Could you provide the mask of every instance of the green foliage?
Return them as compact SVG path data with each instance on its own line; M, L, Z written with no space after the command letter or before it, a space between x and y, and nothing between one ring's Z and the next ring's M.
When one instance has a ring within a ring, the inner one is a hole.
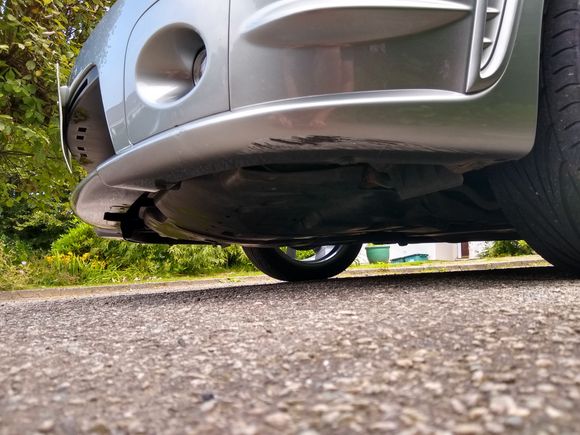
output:
M91 29L113 0L0 0L0 233L32 241L40 247L47 247L51 239L69 228L72 216L67 203L71 185L78 181L79 175L70 176L61 160L58 130L56 63L61 65L63 78L68 75L74 60Z
M225 248L210 246L186 245L142 245L121 241L100 239L89 225L81 223L64 235L53 244L50 254L34 264L34 274L33 281L40 285L95 284L99 283L181 276L194 276L214 273L230 270L244 271L255 270L239 246L232 246Z
M20 263L29 259L32 255L32 250L30 246L20 241L16 240L12 240L5 236L0 235L0 244L3 244L6 253L10 258L12 263Z
M83 174L80 168L75 175L68 174L60 154L57 100L57 62L61 68L61 79L67 78L81 47L95 24L115 0L0 0L0 289L28 286L95 283L180 275L194 275L229 268L251 268L240 247L227 248L192 246L146 246L99 239L88 225L78 225L69 207L70 188L77 183Z
M98 237L89 225L82 223L74 227L55 242L47 255L42 255L22 243L10 243L0 237L0 290L29 287L118 283L129 281L133 281L207 275L224 272L242 272L255 270L239 246L220 247L189 245L140 245L128 242L102 239Z
M232 246L225 248L211 246L189 245L142 245L120 241L98 238L89 225L81 223L60 238L52 246L51 255L68 255L107 262L107 266L119 270L137 270L150 274L189 274L193 275L213 270L229 268L248 268L249 263L240 247Z
M485 249L481 256L485 258L495 257L518 256L526 255L530 255L535 253L531 247L524 241L520 240L521 241L495 241Z
M90 225L82 223L80 223L62 236L52 244L52 248L51 250L53 254L65 254L69 253L73 255L80 256L90 252L94 249L96 251L102 251L103 246L107 244L107 241L97 237L94 231Z
M26 272L25 270L27 265L23 258L26 258L26 249L20 244L9 243L5 238L0 237L0 290L8 290L20 287L24 285L26 281Z
M312 249L296 249L296 259L302 261L308 259L312 257L316 254L316 251ZM286 252L287 247L281 247L282 252Z

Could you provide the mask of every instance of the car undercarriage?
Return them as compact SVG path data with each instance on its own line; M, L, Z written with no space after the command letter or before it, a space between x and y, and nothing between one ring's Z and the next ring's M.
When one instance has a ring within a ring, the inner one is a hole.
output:
M349 166L281 165L243 168L187 180L164 192L144 196L128 215L138 216L123 227L126 238L135 241L153 241L158 233L167 243L175 239L197 243L241 243L248 246L313 246L361 241L379 243L455 242L459 241L512 239L518 236L503 214L482 171L476 171L462 175L453 173L441 166L411 165L393 165L379 171L368 165L358 164Z

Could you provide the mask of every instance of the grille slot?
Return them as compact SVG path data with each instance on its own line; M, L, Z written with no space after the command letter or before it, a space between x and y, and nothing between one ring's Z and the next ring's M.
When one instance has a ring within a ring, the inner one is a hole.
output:
M492 57L495 48L500 27L505 7L506 0L487 0L486 13L486 22L484 28L482 46L481 69L484 69L489 63Z
M115 154L109 132L104 111L97 70L93 69L88 75L80 89L74 95L67 115L66 142L73 157L77 159L87 171L92 171L100 164Z

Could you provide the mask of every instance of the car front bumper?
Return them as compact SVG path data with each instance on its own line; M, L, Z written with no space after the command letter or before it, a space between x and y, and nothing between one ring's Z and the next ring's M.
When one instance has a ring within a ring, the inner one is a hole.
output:
M377 166L399 164L438 164L462 172L521 157L529 152L534 141L537 111L539 32L541 25L541 0L514 2L521 6L497 76L480 89L467 81L442 89L400 88L367 89L362 85L331 92L304 91L308 86L285 86L274 81L260 91L266 78L247 70L260 67L256 62L287 62L276 57L263 61L267 53L284 53L285 58L292 59L293 48L261 46L254 31L247 31L248 21L260 11L236 3L227 29L233 36L228 50L218 43L219 50L210 53L210 65L228 78L224 85L223 77L207 83L208 95L222 84L231 100L177 119L183 108L204 107L204 94L198 90L188 94L186 99L166 106L144 102L138 91L138 78L131 76L139 61L139 45L132 41L131 30L150 19L147 13L165 7L165 2L121 0L89 40L77 64L73 77L93 66L98 76L103 109L114 154L103 160L78 188L73 197L74 211L83 219L108 234L121 235L119 222L105 220L105 215L124 213L143 194L171 189L185 180L242 167L284 163L318 163L344 165L372 162ZM458 3L469 6L469 13L477 17L480 2L466 0ZM152 36L141 28L140 42ZM219 16L219 10L212 10L212 16ZM245 57L244 63L238 59L242 52ZM270 76L279 77L270 69Z

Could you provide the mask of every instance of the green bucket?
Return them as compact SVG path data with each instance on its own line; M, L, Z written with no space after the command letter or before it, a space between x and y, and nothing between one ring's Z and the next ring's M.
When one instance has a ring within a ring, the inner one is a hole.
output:
M366 254L370 264L379 263L388 263L390 258L390 246L386 245L378 245L376 246L368 246L364 249L366 249Z

